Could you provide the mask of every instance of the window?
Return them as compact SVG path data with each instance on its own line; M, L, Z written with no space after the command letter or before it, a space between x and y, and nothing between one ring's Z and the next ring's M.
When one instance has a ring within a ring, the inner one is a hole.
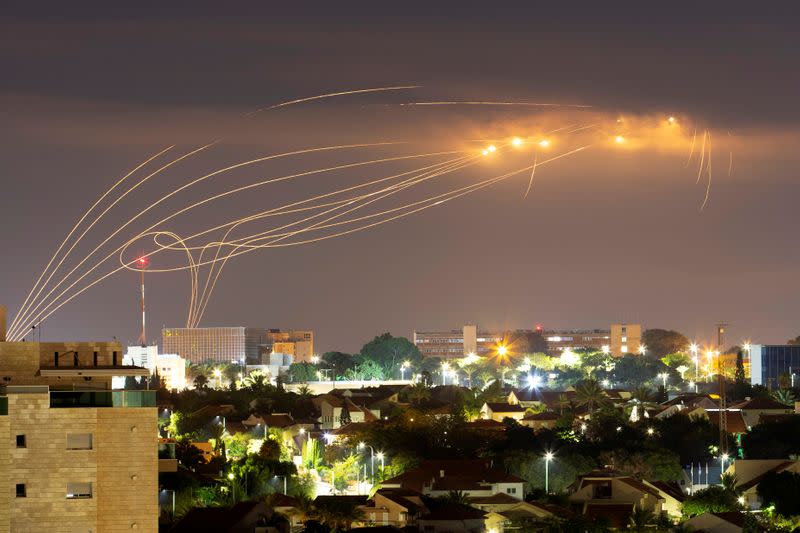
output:
M16 484L16 497L18 498L22 498L26 497L26 488L25 484L19 483L20 484Z
M516 488L507 488L506 490L507 494L516 494L517 490Z
M26 436L23 434L18 434L20 435L16 435L16 447L19 448L26 448Z
M92 484L89 482L73 482L67 483L66 492L66 499L83 499L92 497Z
M612 496L612 491L611 482L601 482L596 484L594 488L594 499L610 499Z
M68 433L66 441L66 448L69 450L91 450L93 446L92 437L92 433Z

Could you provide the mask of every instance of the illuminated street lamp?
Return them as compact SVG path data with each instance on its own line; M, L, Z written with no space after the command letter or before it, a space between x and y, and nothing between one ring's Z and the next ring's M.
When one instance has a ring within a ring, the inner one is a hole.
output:
M442 368L442 386L446 385L446 376L449 369L450 368L449 363L445 362L443 362L441 366Z
M720 481L722 485L722 474L723 474L725 470L724 466L726 461L728 461L729 457L728 453L724 453L720 456L721 468L721 479Z
M547 452L545 455L545 490L546 494L549 494L549 465L553 458L554 457L552 452Z
M663 372L657 375L662 379L662 385L666 391L668 374L669 373Z
M321 361L320 360L319 356L315 355L314 354L311 358L312 365L313 364L317 364Z
M232 498L234 502L236 501L235 496L235 485L233 482L235 476L232 472L227 475L227 477L231 483L232 494Z
M639 354L641 355L645 355L647 347L643 344L640 344L638 350Z
M381 479L383 479L385 470L384 457L385 457L383 453L384 452L379 452L375 455L381 462Z
M407 360L402 363L402 364L400 368L401 374L401 380L405 379L404 378L404 371L411 366L411 362Z
M213 370L213 374L216 379L217 377L218 384L217 388L221 388L222 384L221 383L221 379L222 373L221 369L217 368Z

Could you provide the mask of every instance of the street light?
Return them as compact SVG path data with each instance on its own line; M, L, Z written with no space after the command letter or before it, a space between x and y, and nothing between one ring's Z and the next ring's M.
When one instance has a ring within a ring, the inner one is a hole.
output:
M441 366L442 366L442 385L446 385L446 376L448 371L450 367L448 363L447 362L443 362Z
M549 494L549 464L552 460L554 456L552 452L547 452L545 455L545 466L546 464L545 473L545 490L546 494Z
M697 344L693 342L690 346L689 349L692 354L692 359L695 365L696 372L695 373L695 381L699 380L699 363L698 352L699 348Z
M215 368L213 372L214 377L216 377L218 381L218 388L221 388L222 385L221 382L222 371L218 368Z
M639 347L638 351L640 355L645 355L647 347L643 344L640 344Z
M664 372L657 375L662 379L662 383L665 390L666 392L667 381L668 375L669 377L668 373Z
M314 354L311 358L312 365L313 364L317 364L321 361L320 360L319 356L315 355Z
M381 479L383 479L385 470L384 457L384 456L383 452L377 452L376 456L381 462Z
M723 453L720 457L721 467L721 477L720 482L722 485L722 475L724 472L724 466L725 462L729 459L729 455L727 453Z
M401 380L404 380L404 373L405 369L409 368L411 365L410 361L406 360L402 364L400 368L401 374Z
M374 483L374 463L375 453L374 448L370 445L366 445L366 443L362 441L363 442L359 442L358 447L360 449L364 449L365 447L369 447L371 451L371 465L370 470L373 481Z
M232 494L232 498L235 504L236 499L235 498L235 485L233 482L235 476L232 472L227 475L227 477L231 483Z

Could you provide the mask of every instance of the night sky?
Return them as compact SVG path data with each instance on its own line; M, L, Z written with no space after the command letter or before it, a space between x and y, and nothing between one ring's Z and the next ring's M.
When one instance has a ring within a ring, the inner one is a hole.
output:
M281 159L193 189L153 215L152 220L210 194L260 178L363 159L427 152L481 149L474 140L536 135L567 124L602 123L592 135L612 138L622 127L631 144L621 149L602 143L537 171L534 189L526 199L527 173L408 218L354 234L309 245L260 250L228 262L200 324L315 329L318 350L355 350L381 331L409 337L414 329L451 329L473 321L486 328L604 328L617 320L675 329L701 341L710 339L716 321L730 322L729 341L780 342L800 334L798 261L800 105L800 12L791 2L740 8L728 2L694 4L590 3L564 6L486 2L366 3L307 3L290 10L276 4L222 11L196 2L166 9L135 3L124 9L86 3L9 3L0 12L0 299L13 314L70 228L106 189L145 158L174 143L174 157L215 140L221 143L156 177L124 200L85 237L65 266L74 264L122 223L157 198L197 175L241 160L289 150L346 143L405 141L409 145ZM44 322L44 339L137 339L138 275L122 271L73 300ZM266 208L379 176L360 170L299 179L205 207L169 227L182 235ZM161 325L182 326L186 321L189 287L187 273L148 274L149 337L157 339ZM413 199L529 164L533 151L500 156L403 198ZM392 85L422 85L419 89L331 98L245 116L250 111L284 101L326 93ZM704 210L705 177L697 184L698 150L687 164L694 129L711 134L713 183ZM399 103L436 100L522 101L588 105L585 109L508 106L406 107ZM681 133L665 137L658 125L668 116L676 116ZM578 140L554 137L553 154L577 146ZM144 228L137 225L125 233L126 239Z

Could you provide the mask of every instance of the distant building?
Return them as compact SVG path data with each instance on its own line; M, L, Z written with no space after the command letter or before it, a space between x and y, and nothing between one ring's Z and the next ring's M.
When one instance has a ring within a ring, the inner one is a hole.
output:
M270 364L263 361L263 356L275 353L281 353L294 356L296 361L309 361L313 354L313 332L308 330L297 330L283 331L276 329L237 326L231 327L187 328L163 328L162 333L162 348L165 353L175 353L195 364L210 362L246 364Z
M800 370L800 345L762 345L756 344L750 346L750 372L752 385L761 385L771 388L778 388L780 375L785 375L790 381L791 386L795 386L796 375Z
M0 474L0 532L33 531L158 531L158 473L159 469L155 391L128 391L110 390L113 376L148 376L148 369L122 365L122 346L115 342L3 342L5 331L0 318L0 378Z
M631 353L635 354L639 352L642 346L642 328L640 324L612 324L610 332L610 354L616 357Z
M182 390L187 387L186 370L187 360L175 354L159 354L157 360L157 371L159 378L164 379L165 387L169 390Z
M125 364L147 368L151 374L155 371L157 363L158 353L158 345L138 346L128 346L125 354L122 360Z
M621 356L627 353L638 353L641 346L642 328L640 324L612 324L610 329L569 330L542 330L538 327L534 330L480 331L477 326L468 324L459 330L441 331L413 331L413 341L424 357L436 357L444 359L461 358L471 354L483 356L496 354L499 346L508 343L509 350L514 351L513 340L526 335L541 334L547 345L547 352L551 355L557 355L566 350L588 349L603 350L615 356Z

